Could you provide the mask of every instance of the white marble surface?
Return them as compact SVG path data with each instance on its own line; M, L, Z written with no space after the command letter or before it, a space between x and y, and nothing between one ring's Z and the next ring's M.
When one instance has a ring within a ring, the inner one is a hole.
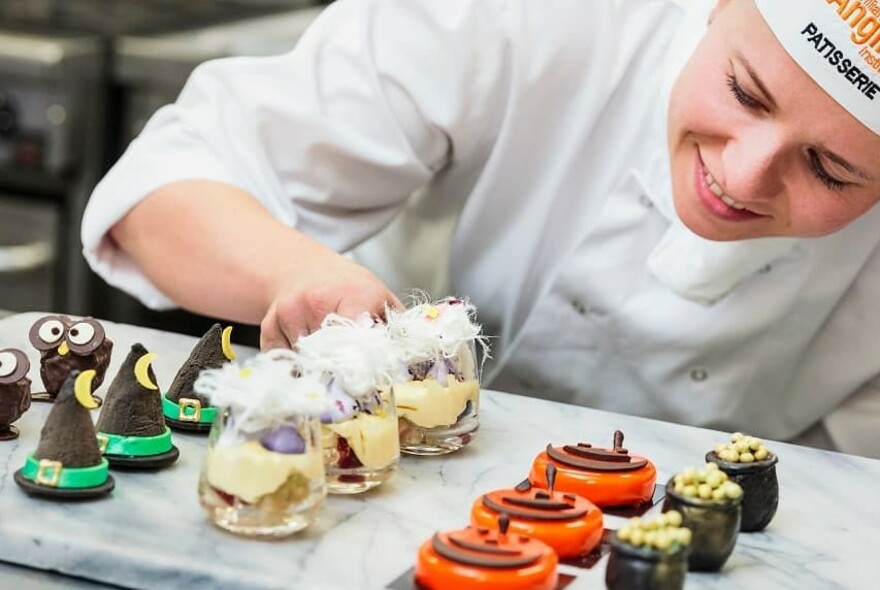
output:
M320 520L301 535L277 543L239 539L211 527L197 503L196 486L206 443L202 437L174 435L182 457L172 468L158 473L115 473L117 488L109 498L91 503L60 504L28 498L14 483L11 476L35 446L49 406L37 403L18 423L23 435L18 441L0 443L0 560L134 588L184 588L259 589L302 588L381 589L413 565L418 545L436 531L466 526L471 503L480 493L516 484L526 476L532 457L548 443L609 442L614 428L626 431L626 447L655 461L662 482L681 467L702 462L703 452L726 438L724 434L489 391L484 393L481 431L474 444L463 452L442 458L404 458L399 471L386 486L360 497L329 497ZM876 553L880 516L877 502L880 462L777 443L770 444L780 456L781 505L775 520L765 533L741 535L736 550L720 574L688 574L686 588L738 589L874 589L879 571ZM106 331L115 344L108 382L135 340L159 354L154 366L161 386L167 386L195 340L188 337L107 322ZM39 385L38 356L27 343L27 329L40 314L22 314L0 320L0 348L16 345L29 353L35 385ZM589 571L562 566L561 571L578 576L569 589L603 588L605 558ZM606 526L616 528L622 520L606 517Z

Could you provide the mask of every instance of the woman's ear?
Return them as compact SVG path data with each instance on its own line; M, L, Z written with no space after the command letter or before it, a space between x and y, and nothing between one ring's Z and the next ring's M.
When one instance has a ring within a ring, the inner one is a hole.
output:
M718 0L715 6L712 10L709 16L708 22L711 24L719 13L729 4L731 0Z

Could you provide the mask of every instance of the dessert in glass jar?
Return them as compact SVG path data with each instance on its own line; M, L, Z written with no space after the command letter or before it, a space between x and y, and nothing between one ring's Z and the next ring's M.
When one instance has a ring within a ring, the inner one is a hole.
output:
M218 411L209 436L209 443L199 485L200 502L209 519L220 528L245 536L260 537L281 537L290 535L308 526L321 510L327 492L320 440L320 415L328 408L323 385L318 379L300 372L286 356L274 356L271 351L255 357L244 365L230 363L220 368L203 371L195 384L195 391L207 398Z
M477 363L476 344L486 348L480 325L475 323L475 308L464 299L449 298L433 303L421 302L402 312L388 311L388 329L396 345L400 348L404 364L395 382L394 389L400 429L401 452L417 455L439 455L453 452L462 448L472 441L479 427L480 377Z
M364 492L382 484L391 477L399 461L398 420L395 408L392 374L399 363L399 357L384 325L375 322L367 316L351 320L332 314L325 318L320 329L298 340L295 352L298 366L305 372L321 376L331 408L321 415L321 437L329 493L351 494Z

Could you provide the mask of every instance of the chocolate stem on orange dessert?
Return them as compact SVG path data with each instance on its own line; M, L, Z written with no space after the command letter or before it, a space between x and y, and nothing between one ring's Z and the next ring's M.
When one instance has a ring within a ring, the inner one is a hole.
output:
M498 523L499 527L499 530L502 535L506 534L508 529L510 525L510 519L509 515L505 512L501 512L499 515L499 519Z
M548 489L551 493L554 489L555 481L556 479L557 471L556 467L552 463L548 463L546 468L545 473Z

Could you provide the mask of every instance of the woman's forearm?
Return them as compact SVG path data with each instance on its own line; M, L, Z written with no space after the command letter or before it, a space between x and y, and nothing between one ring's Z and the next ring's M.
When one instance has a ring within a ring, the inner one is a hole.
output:
M338 255L318 243L279 222L252 196L233 186L211 181L194 180L175 183L159 189L140 203L112 228L111 237L141 268L160 290L181 306L196 312L246 323L259 324L276 294L278 280L296 266L297 261L313 260L317 257Z

